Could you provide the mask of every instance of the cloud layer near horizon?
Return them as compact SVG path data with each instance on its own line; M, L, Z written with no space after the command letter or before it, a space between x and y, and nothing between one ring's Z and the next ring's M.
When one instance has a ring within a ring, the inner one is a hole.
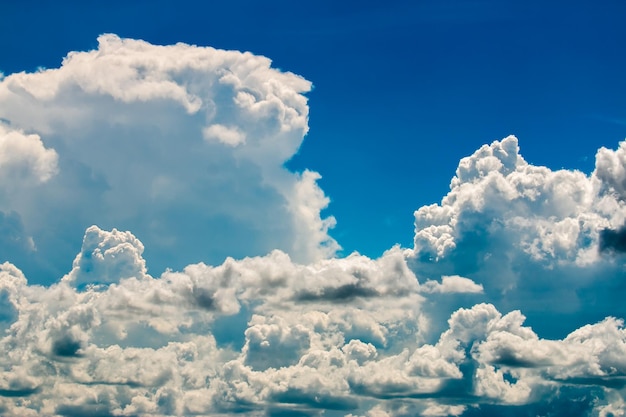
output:
M620 298L625 289L624 257L626 141L615 150L599 149L593 174L535 166L522 159L515 136L492 142L461 161L442 202L416 210L414 248L391 248L377 260L356 253L341 259L331 257L338 245L327 233L332 221L319 215L328 202L314 172L290 173L282 164L296 152L307 129L306 80L271 68L269 60L249 54L180 44L166 47L104 35L96 51L69 54L61 68L8 76L0 81L0 248L8 262L0 265L0 414L18 416L209 415L394 416L499 415L614 416L626 414L626 309ZM13 264L37 262L34 273L56 270L75 260L50 286L41 286ZM215 265L188 261L232 250L231 256ZM80 253L73 253L68 235L81 227L84 232ZM47 258L64 254L50 266Z

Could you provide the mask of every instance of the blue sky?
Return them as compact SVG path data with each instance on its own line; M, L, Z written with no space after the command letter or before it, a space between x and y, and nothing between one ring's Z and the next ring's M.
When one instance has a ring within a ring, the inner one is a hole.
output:
M626 155L625 4L619 1L525 2L502 1L272 2L116 1L96 3L5 1L0 11L0 415L152 415L339 416L364 417L510 415L614 416L626 414L626 306Z

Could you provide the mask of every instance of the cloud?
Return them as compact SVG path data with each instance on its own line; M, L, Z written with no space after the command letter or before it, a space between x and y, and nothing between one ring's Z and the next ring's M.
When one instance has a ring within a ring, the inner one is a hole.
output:
M35 134L26 134L22 131L12 129L0 122L0 183L2 187L10 189L19 185L23 186L29 183L43 183L47 181L57 173L58 154L52 149L46 149L43 144L39 135Z
M105 284L117 282L121 279L130 277L143 278L146 274L145 262L142 257L144 248L142 243L129 232L121 232L114 229L110 232L103 231L96 226L92 226L86 229L81 252L74 261L73 269L63 280L77 286Z
M218 124L215 124L203 129L203 135L206 140L216 140L223 143L234 147L241 144L245 142L245 135L236 128L230 128L226 126Z
M97 50L69 53L59 68L6 75L0 82L0 190L11 195L0 200L0 211L17 213L39 251L33 256L38 262L18 262L33 280L51 283L70 266L62 262L78 250L82 232L94 223L106 229L132 229L148 246L145 254L156 273L199 261L220 262L228 256L260 255L277 248L304 262L332 256L340 246L327 234L335 219L320 216L330 201L316 183L320 176L315 172L292 173L283 164L297 152L308 129L307 93L312 84L299 76L272 68L270 59L246 53L180 44L161 46L108 34L99 37ZM31 184L17 187L17 180Z
M623 270L619 258L612 256L620 253L620 231L626 215L626 207L621 183L624 143L616 150L600 149L596 157L596 169L591 175L563 169L555 171L527 163L520 154L517 137L510 137L483 146L472 155L461 160L447 194L440 203L422 207L415 212L415 239L411 267L425 276L436 278L441 275L466 277L484 288L489 300L504 309L524 309L540 327L544 322L537 317L547 312L570 317L563 322L581 324L611 314L626 315L622 302L610 294L623 286ZM560 327L559 332L565 332L568 328Z
M9 262L0 263L0 414L11 416L259 415L440 416L507 415L619 415L626 412L626 331L624 327L622 230L626 220L624 142L615 150L599 149L593 174L535 166L523 160L515 136L493 142L460 161L449 192L440 202L416 210L414 248L393 247L375 260L357 253L335 259L338 244L328 235L335 219L320 215L330 201L317 184L319 173L286 171L283 164L297 151L307 130L309 81L271 68L269 60L252 54L179 44L165 47L103 34L95 51L69 53L60 68L8 75L0 80L0 158L0 230L0 248ZM54 272L54 282L41 278Z
M463 277L443 276L441 283L429 281L421 285L407 262L413 253L395 247L376 260L355 254L342 259L321 260L307 265L294 263L285 252L275 251L265 256L226 260L222 265L190 264L181 272L167 271L156 279L146 272L142 243L131 233L89 227L71 273L51 287L29 285L22 272L7 262L0 268L2 303L13 312L3 317L5 332L0 341L0 365L4 371L0 384L0 405L6 415L78 415L85 412L103 415L212 415L222 413L319 415L324 409L357 415L471 415L476 407L502 414L511 407L549 411L561 408L563 395L573 401L596 398L580 404L585 414L619 412L626 380L626 331L621 319L609 318L580 328L561 339L543 339L523 323L525 318L518 310L503 314L492 304L481 303L454 311L432 343L425 340L432 331L427 297L458 297L461 290L481 297L480 286ZM223 318L241 316L242 323L229 330L244 337L241 345L220 342L212 332Z
M431 280L424 283L421 290L428 293L483 293L483 286L474 282L470 279L458 276L442 276L441 283Z

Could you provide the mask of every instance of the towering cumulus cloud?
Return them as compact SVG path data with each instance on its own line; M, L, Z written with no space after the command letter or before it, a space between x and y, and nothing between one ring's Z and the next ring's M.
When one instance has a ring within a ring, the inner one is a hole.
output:
M80 245L81 232L94 223L107 228L132 229L147 245L146 255L158 273L168 267L180 268L190 261L221 261L226 257L265 253L278 247L302 262L332 256L339 246L327 233L335 220L319 216L329 202L315 182L320 176L313 172L294 174L283 168L283 164L296 153L308 129L308 100L301 94L310 90L312 84L298 76L271 68L270 60L252 54L185 45L160 46L103 34L95 51L69 53L59 68L9 75L0 81L0 213L20 224L25 239L33 242L37 252L25 248L15 262L42 280L62 274L69 266L66 261Z
M422 207L415 212L415 248L412 258L413 267L428 275L457 274L468 277L484 285L488 295L505 309L524 308L527 313L542 315L547 309L556 314L578 313L580 320L599 319L607 315L626 315L620 294L625 288L623 239L626 210L624 179L626 143L622 142L618 150L599 149L596 158L596 170L589 176L577 171L562 170L554 171L527 163L520 154L517 139L512 136L482 147L472 155L462 159L450 186L450 191L440 204Z
M416 210L414 248L393 247L376 260L354 253L344 258L332 257L339 245L327 234L334 221L319 214L329 204L313 172L291 173L282 166L297 150L307 129L306 80L270 68L269 60L249 54L182 45L158 46L105 34L95 51L69 54L61 68L9 75L0 81L0 253L0 353L0 414L8 416L363 416L618 416L626 414L626 309L621 299L626 289L624 260L626 141L617 150L599 149L593 174L534 166L522 159L515 136L491 143L460 162L448 193L439 203ZM62 271L46 286L34 285L56 269ZM81 230L76 248L71 236Z

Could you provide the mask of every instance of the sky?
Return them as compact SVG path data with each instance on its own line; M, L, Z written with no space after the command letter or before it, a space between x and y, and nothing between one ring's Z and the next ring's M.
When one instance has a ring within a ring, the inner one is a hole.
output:
M261 416L613 416L626 415L626 309L622 301L626 283L626 82L623 76L626 4L620 1L526 2L505 1L263 2L146 1L93 3L6 0L0 3L0 390L1 415L109 416L228 415Z

